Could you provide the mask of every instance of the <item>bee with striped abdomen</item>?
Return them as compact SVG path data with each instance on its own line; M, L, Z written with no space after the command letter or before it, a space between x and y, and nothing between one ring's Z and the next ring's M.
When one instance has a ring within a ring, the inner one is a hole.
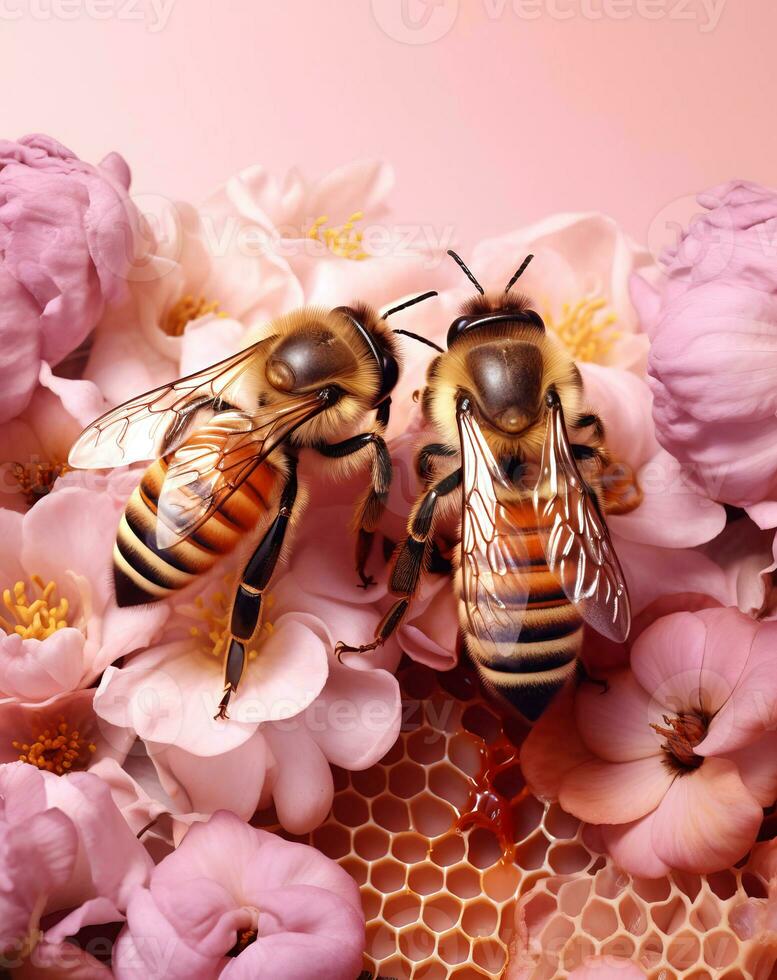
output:
M537 718L555 692L575 674L585 621L610 639L624 640L630 628L629 602L623 576L606 528L601 477L607 463L602 422L582 407L582 379L571 357L547 336L543 322L525 297L510 292L533 256L529 256L510 280L503 294L486 294L462 260L450 252L479 292L450 326L446 349L430 365L422 398L423 414L439 438L420 449L417 468L425 489L410 513L407 538L394 553L390 588L399 597L378 626L373 642L355 648L338 643L337 654L373 650L393 633L406 615L423 570L451 551L460 624L466 648L487 688L503 697L531 721Z
M119 607L162 600L195 581L249 534L263 534L245 568L232 605L223 694L216 718L224 718L243 671L247 645L260 626L263 596L287 541L287 533L302 508L304 493L298 486L297 465L300 449L309 448L334 465L341 459L345 467L371 459L371 481L356 506L357 570L364 588L372 582L365 569L372 539L387 498L393 469L383 436L389 417L392 391L399 376L398 352L386 317L436 293L430 292L390 309L381 317L366 306L302 309L271 322L264 340L209 368L139 396L103 415L84 431L70 451L69 465L78 468L108 468L155 458L127 503L114 546L114 579ZM360 432L373 411L373 423Z

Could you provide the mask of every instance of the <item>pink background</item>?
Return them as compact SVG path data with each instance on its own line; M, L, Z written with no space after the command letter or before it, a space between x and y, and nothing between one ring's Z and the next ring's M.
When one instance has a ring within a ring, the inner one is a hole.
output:
M200 200L216 184L248 163L261 162L280 172L297 163L312 177L350 158L375 155L394 162L398 179L394 198L398 220L428 223L442 236L449 228L460 245L559 210L599 209L612 214L640 240L654 236L678 212L688 212L692 192L737 175L775 184L777 4L770 0L724 0L719 23L712 29L701 0L405 0L407 13L427 28L406 27L400 0L175 0L162 30L149 0L0 0L1 134L12 138L37 129L55 135L89 160L116 148L132 163L135 191ZM424 44L424 30L448 33Z

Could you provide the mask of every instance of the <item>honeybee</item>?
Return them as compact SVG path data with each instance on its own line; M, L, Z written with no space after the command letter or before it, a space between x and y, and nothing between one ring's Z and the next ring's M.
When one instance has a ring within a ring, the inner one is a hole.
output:
M304 502L305 492L298 484L297 468L300 449L309 448L336 466L371 460L371 480L357 504L354 522L357 530L356 568L364 588L373 582L366 569L372 539L387 498L392 475L391 460L383 436L390 417L391 393L399 377L399 354L387 318L405 308L437 294L430 291L390 309L381 316L365 305L302 309L272 321L265 339L206 369L131 399L100 417L84 431L69 452L71 468L108 468L155 458L128 501L119 526L113 554L114 582L119 607L162 600L195 581L248 535L261 532L261 538L243 572L232 603L223 692L215 718L224 720L243 673L247 645L260 625L264 595ZM359 431L373 411L374 423Z
M359 647L338 643L336 654L374 650L395 631L407 613L423 571L450 553L463 642L487 689L508 702L530 721L536 720L557 690L575 675L585 622L610 639L624 641L630 629L630 608L625 580L605 524L602 474L608 463L602 421L582 406L582 378L572 358L546 335L543 321L526 297L511 291L533 257L528 255L501 293L486 293L459 256L449 251L477 290L448 329L447 345L430 365L421 401L423 414L440 439L421 447L416 465L424 490L410 513L407 538L394 553L390 584L397 599L377 627L374 641ZM444 525L453 525L446 541Z

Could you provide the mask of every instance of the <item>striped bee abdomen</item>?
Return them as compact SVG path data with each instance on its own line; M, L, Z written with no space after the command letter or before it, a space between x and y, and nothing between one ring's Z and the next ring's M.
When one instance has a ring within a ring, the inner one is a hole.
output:
M497 529L505 568L499 579L500 610L488 622L488 635L474 635L460 589L459 610L468 651L486 686L506 700L530 720L536 720L559 689L575 672L583 635L583 620L577 609L565 595L558 577L548 566L533 504L530 500L515 500L502 504L504 513L497 516Z
M168 467L167 460L163 457L150 465L129 500L119 526L113 555L114 579L118 606L124 607L160 600L191 583L199 575L211 569L217 560L231 551L247 533L252 533L263 516L269 512L279 484L279 472L267 462L260 464L251 474L196 531L171 548L159 548L156 543L157 504Z

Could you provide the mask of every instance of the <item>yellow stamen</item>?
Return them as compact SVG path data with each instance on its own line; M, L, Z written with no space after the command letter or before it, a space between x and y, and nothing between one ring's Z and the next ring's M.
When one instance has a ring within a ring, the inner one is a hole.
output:
M564 303L561 315L556 321L550 311L546 311L544 315L546 326L569 351L575 360L597 362L607 354L622 335L612 328L617 320L615 313L605 313L606 302L603 297L587 297L574 304Z
M12 741L12 747L19 752L19 761L32 765L55 774L62 775L68 772L86 769L90 759L96 750L96 745L92 742L77 728L72 728L62 715L57 723L41 730L28 742Z
M225 590L213 593L207 601L200 596L195 600L193 613L195 618L203 625L192 625L189 629L190 636L199 641L199 645L204 652L220 660L225 657L231 636L229 629L229 622L231 615L232 597L234 593L234 579L226 575L224 579ZM252 661L259 655L259 648L264 638L272 634L274 628L270 620L265 620L255 634L246 650L247 660ZM274 603L274 597L270 594L266 594L263 599L263 611L269 611Z
M355 228L356 223L362 220L364 216L362 211L357 211L352 214L343 226L328 228L324 227L329 220L328 216L322 216L316 219L306 234L307 238L321 242L334 254L347 259L358 261L368 258L368 254L364 249L362 243L363 233Z
M190 295L185 295L175 303L164 318L161 326L164 332L171 336L181 336L189 322L208 314L215 314L220 317L227 317L226 313L219 310L219 303L215 301L208 301L203 297L196 298Z
M66 597L56 600L56 583L51 581L46 585L38 575L32 575L29 585L21 580L14 584L13 590L5 589L2 594L3 603L10 614L10 619L0 615L0 626L8 635L16 633L24 639L34 639L43 640L58 630L68 626L69 603ZM37 589L41 595L29 599L27 591L28 587Z
M11 473L16 482L28 505L31 506L50 492L57 478L70 470L67 464L55 460L45 462L32 462L26 465L15 461L11 466Z

